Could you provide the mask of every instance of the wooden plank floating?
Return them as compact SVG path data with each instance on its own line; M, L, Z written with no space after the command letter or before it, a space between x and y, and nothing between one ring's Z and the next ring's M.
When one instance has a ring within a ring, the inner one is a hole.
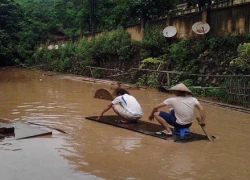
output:
M12 140L16 139L16 140L29 138L41 136L46 135L52 135L52 131L49 131L42 129L26 124L19 122L15 122L17 123L7 123L9 124L0 123L1 126L10 127L14 127L15 131L13 132L15 133L5 134L4 133L6 141L7 140Z
M38 126L43 126L48 128L53 129L65 134L69 134L63 130L59 129L60 128L55 128L47 125L30 122L28 122L26 123L32 124Z
M99 121L96 120L97 116L84 117L88 120L91 120L100 123L102 123L114 126L120 128L122 128L140 133L147 135L148 135L162 139L168 140L172 140L176 142L188 142L200 140L207 140L207 137L204 135L199 134L191 132L189 136L186 136L182 139L180 139L178 135L169 136L165 135L159 135L155 134L155 132L164 130L163 129L163 127L157 124L155 124L148 122L140 120L139 119L137 123L124 124L115 122L116 120L120 120L120 117L110 115L112 116L105 116L101 117Z

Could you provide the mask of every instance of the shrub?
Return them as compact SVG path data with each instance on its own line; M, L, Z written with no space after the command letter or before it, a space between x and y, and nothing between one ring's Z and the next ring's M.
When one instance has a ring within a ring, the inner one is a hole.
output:
M147 25L143 31L143 38L141 42L139 43L140 49L140 55L142 58L143 59L150 57L158 57L166 53L167 53L169 44L166 39L159 30L158 27L153 27L149 28Z
M234 65L242 69L246 69L250 70L250 43L243 43L245 44L240 44L237 49L239 57L233 60L235 61L231 62L235 64Z

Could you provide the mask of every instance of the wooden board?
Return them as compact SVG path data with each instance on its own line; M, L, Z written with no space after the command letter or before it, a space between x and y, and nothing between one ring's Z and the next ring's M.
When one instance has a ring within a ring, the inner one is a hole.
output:
M188 142L192 141L203 140L207 139L207 137L203 135L191 132L189 136L185 136L182 140L178 135L169 136L165 135L159 135L155 134L155 132L160 131L164 129L161 125L155 124L145 121L140 120L136 123L126 124L116 123L115 120L119 120L121 119L117 116L105 116L101 117L99 121L96 120L97 116L91 116L89 117L84 117L88 120L91 120L100 123L102 123L110 125L117 127L122 128L140 133L167 140L172 140L176 142Z
M17 123L2 124L1 122L1 127L14 127L15 130L13 134L4 134L6 140L10 140L17 139L15 140L29 138L34 137L46 135L51 135L52 133L52 131L48 131L34 126L19 122L15 122Z

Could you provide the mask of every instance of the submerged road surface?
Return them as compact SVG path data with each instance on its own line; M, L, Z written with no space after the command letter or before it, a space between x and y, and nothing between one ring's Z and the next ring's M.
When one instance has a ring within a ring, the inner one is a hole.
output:
M68 78L72 75L59 75L47 76L48 72L6 68L0 68L0 119L5 119L17 122L30 122L48 126L49 127L39 126L39 128L54 128L52 135L20 140L11 140L7 138L0 140L1 179L12 180L27 180L31 179L42 180L73 180L112 179L116 180L125 179L131 180L135 179L142 180L179 179L195 180L199 179L224 180L247 180L250 176L250 143L249 139L250 129L250 114L244 113L207 104L203 104L207 113L207 131L218 138L213 142L204 140L185 143L177 143L172 141L160 139L135 132L91 121L85 119L86 116L97 116L110 101L93 98L95 91L100 88L105 88L111 91L111 85L97 84ZM154 105L160 103L166 98L172 95L151 90L129 90L140 102L144 112L142 120L146 121ZM204 133L195 120L190 131L202 134ZM111 110L105 115L115 115ZM61 132L54 129L60 129L66 133Z

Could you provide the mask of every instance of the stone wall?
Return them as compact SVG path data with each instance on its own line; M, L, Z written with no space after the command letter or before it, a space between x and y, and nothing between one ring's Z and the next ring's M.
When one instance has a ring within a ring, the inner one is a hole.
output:
M246 2L242 4L235 4L228 6L215 4L217 5L213 8L209 8L202 11L198 11L197 8L189 11L182 10L187 13L174 12L165 18L149 22L148 23L149 26L158 26L161 32L166 26L172 26L176 27L177 31L176 38L180 39L183 38L194 38L200 36L196 34L192 31L192 25L197 22L200 21L208 23L210 26L210 30L207 35L212 36L218 36L228 34L237 34L250 33L250 2ZM139 41L143 38L141 24L130 26L125 29L130 33L133 40Z
M171 26L176 27L177 31L175 38L179 39L186 38L196 38L202 36L195 34L192 30L192 25L197 22L200 21L208 23L210 26L210 31L205 35L210 36L219 36L227 34L237 34L250 33L250 0L228 0L224 1L220 1L219 3L213 4L209 7L204 8L201 12L198 7L188 9L184 8L172 10L165 18L147 22L148 26L157 26L160 32L166 27ZM141 24L137 24L133 25L124 27L131 35L131 39L137 41L141 41L143 37L143 28ZM87 39L91 39L91 34L83 34ZM98 36L102 34L102 32L95 32L95 36ZM73 38L76 41L80 39L80 35ZM63 41L67 39L61 40Z

